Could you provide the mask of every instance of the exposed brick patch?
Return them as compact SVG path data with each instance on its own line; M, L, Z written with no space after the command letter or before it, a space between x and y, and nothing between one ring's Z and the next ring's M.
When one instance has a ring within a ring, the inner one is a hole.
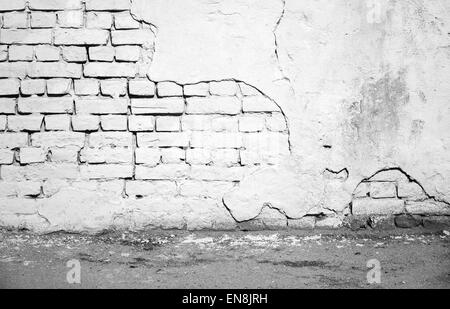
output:
M157 197L207 198L219 201L224 193L236 186L246 172L257 166L277 164L279 159L290 151L288 126L282 111L277 104L254 87L238 80L204 81L194 84L182 85L172 81L151 81L146 73L153 57L155 34L150 26L135 20L130 14L130 0L99 1L95 0L30 0L26 1L0 1L0 164L0 198L13 199L26 198L44 202L66 187L92 188L99 183L110 184L109 191L123 200Z
M362 181L357 187L353 194L352 209L352 214L358 218L368 218L368 222L372 222L376 218L387 218L395 216L395 222L398 227L411 227L410 225L416 226L421 224L422 219L417 219L417 216L450 216L450 208L448 203L428 194L420 183L398 167L379 171L371 177Z

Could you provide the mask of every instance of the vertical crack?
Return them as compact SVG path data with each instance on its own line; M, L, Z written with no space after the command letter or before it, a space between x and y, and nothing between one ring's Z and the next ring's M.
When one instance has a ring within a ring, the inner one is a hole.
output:
M287 81L292 92L295 94L295 90L293 86L292 87L292 82L290 78L288 77L287 76L281 64L280 55L279 49L280 49L278 38L276 33L285 15L286 9L286 1L288 0L281 0L282 4L282 10L280 15L276 23L272 32L273 32L274 38L274 44L275 46L274 53L277 60L278 68L281 73L282 77L282 81L283 80Z

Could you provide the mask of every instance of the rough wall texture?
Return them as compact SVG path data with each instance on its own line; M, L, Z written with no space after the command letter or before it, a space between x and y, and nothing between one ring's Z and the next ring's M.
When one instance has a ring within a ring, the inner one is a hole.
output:
M178 228L199 229L340 227L349 218L363 218L373 223L376 218L410 216L422 221L429 217L450 216L450 5L449 1L357 0L222 0L0 0L0 225L27 228L39 231L96 231L109 228Z

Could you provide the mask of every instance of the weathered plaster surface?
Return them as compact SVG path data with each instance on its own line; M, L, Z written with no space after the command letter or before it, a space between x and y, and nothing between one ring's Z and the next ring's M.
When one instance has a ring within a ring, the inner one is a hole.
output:
M288 126L290 152L275 165L249 169L241 182L232 188L222 189L222 199L192 199L179 197L164 199L150 197L131 201L119 200L108 194L86 189L62 189L47 201L29 200L20 214L28 217L10 215L7 210L1 220L6 223L21 219L38 230L47 224L51 229L98 230L107 227L150 227L199 229L204 228L222 229L233 228L239 223L260 219L267 225L303 225L310 216L328 216L323 226L339 226L344 216L351 214L355 193L361 184L383 171L398 170L421 188L426 198L445 208L450 202L450 3L445 0L387 0L373 1L335 0L258 0L132 0L131 12L134 19L146 23L154 34L146 46L150 54L139 70L155 82L173 81L182 86L215 81L238 81L254 87L280 107Z
M309 213L319 213L327 209L341 214L349 204L358 182L382 169L400 167L418 180L430 194L448 202L450 198L450 164L449 157L450 135L449 81L450 71L449 51L450 7L448 1L292 1L265 0L256 2L243 0L229 1L157 1L133 0L135 17L154 25L157 31L156 52L149 74L153 79L186 82L226 78L237 78L253 85L272 98L281 106L288 120L291 134L292 154L282 166L261 170L249 176L236 191L225 196L225 204L237 220L247 220L256 217L266 203L275 207L291 218L299 218ZM327 169L334 171L348 170L348 177L344 179L327 178L322 175Z

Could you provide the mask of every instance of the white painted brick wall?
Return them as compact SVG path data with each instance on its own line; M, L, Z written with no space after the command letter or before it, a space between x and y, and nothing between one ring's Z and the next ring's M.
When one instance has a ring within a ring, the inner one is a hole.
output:
M249 153L258 154L259 141L264 144L269 133L274 132L281 137L282 154L289 151L286 121L278 107L253 87L233 80L203 82L185 85L171 81L151 81L146 74L146 66L153 56L155 35L151 27L134 19L130 12L130 0L16 0L12 1L0 0L0 121L0 198L16 199L21 198L37 199L44 205L65 188L101 192L116 197L118 203L126 204L144 198L204 197L217 199L241 180L248 167L267 163L264 157L256 155L249 159ZM255 146L248 142L247 133L261 135Z

